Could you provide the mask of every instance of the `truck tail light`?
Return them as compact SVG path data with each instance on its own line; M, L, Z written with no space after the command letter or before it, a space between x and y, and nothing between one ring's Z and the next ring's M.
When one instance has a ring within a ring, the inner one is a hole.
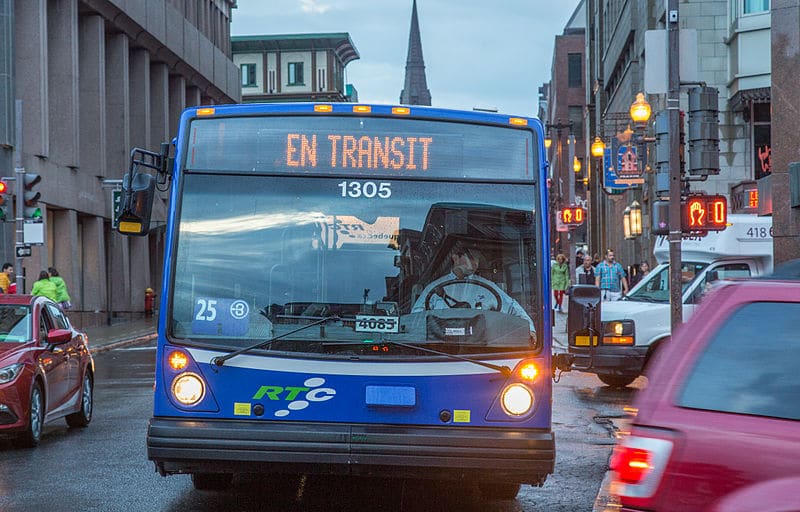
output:
M647 506L646 500L655 494L665 472L674 444L672 440L668 439L637 434L625 438L616 446L612 454L610 465L612 472L612 480L611 487L613 494L617 495L623 505L640 506Z

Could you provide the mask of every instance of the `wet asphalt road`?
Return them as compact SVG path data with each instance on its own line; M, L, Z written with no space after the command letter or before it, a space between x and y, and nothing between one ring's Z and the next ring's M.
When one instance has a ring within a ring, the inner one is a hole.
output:
M68 429L62 420L47 426L41 443L36 449L16 449L8 442L0 441L0 511L169 511L366 511L430 511L563 512L589 511L605 470L613 442L611 417L621 415L623 407L630 402L633 390L616 391L604 386L592 374L566 373L555 387L553 419L557 443L556 471L542 488L523 487L516 500L485 503L478 500L476 490L443 485L417 485L361 479L311 478L299 486L276 477L235 478L231 490L220 493L194 491L189 476L180 475L164 478L155 473L152 463L146 460L145 445L146 425L151 413L155 347L150 345L115 350L96 355L95 407L93 420L87 429Z

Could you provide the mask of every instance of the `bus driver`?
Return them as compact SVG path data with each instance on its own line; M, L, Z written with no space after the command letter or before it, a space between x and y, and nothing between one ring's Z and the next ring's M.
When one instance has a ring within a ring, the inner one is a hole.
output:
M450 256L452 261L451 272L433 281L426 286L413 305L411 312L416 313L426 311L426 297L428 301L428 309L444 309L456 307L468 307L474 309L490 309L496 307L496 296L500 298L501 305L500 312L525 319L529 323L530 331L535 332L534 322L518 302L510 296L495 283L476 274L479 267L480 256L477 251L456 246L452 251ZM446 284L454 280L459 282Z

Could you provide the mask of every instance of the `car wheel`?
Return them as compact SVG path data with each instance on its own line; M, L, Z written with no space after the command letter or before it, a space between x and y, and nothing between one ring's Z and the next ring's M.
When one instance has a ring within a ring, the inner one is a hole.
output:
M233 475L228 473L193 473L191 476L194 488L197 490L219 491L227 489L231 484Z
M44 416L44 401L40 384L35 382L31 391L30 406L28 418L28 425L26 430L21 434L17 440L17 444L22 447L34 447L39 444L42 432Z
M601 374L597 374L598 378L604 383L609 386L615 388L623 388L627 386L633 382L639 375L623 375Z
M515 499L521 487L521 484L495 482L490 483L482 483L478 485L482 496L488 500L511 500Z
M81 394L81 406L79 411L75 413L66 416L67 425L72 428L88 426L92 418L93 404L93 380L91 374L87 371L84 377Z

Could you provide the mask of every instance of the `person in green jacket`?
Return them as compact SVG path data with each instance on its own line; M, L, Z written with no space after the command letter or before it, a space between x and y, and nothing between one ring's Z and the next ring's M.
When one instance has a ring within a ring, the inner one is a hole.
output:
M563 312L562 305L564 294L570 284L570 276L568 263L564 254L559 254L551 267L551 287L553 291L554 299L554 308L559 312Z
M51 299L55 302L57 298L57 292L56 285L50 279L48 272L44 270L40 272L39 280L34 283L31 291L31 295L38 296L44 296Z
M67 310L71 308L71 299L68 293L66 284L63 278L59 274L56 268L49 266L48 271L50 277L50 281L54 283L56 287L56 297L55 301L58 303L62 310Z

